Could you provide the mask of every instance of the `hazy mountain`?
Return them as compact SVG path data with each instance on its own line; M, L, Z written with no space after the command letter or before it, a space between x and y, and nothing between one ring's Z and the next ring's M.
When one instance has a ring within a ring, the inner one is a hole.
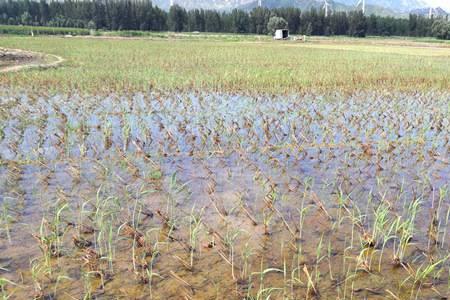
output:
M405 15L412 11L422 14L425 10L429 11L429 5L423 0L366 0L366 11L369 15L373 13L380 15ZM251 10L258 5L258 0L173 0L173 2L187 9L200 8L206 9L229 10L236 8L247 10ZM318 8L319 9L323 7L324 0L262 0L262 5L269 8L290 7L296 7L302 9ZM356 8L357 0L328 0L332 5L333 10L346 11L351 10ZM169 9L170 0L154 0L153 3L164 9ZM447 14L440 7L439 13Z
M410 12L417 15L428 16L430 12L430 7L428 7L426 8L415 9ZM432 8L432 14L435 16L445 16L449 14L445 11L445 10L440 7L436 7L438 8Z
M262 0L262 5L269 8L292 7L296 7L302 9L302 10L314 8L319 9L323 8L323 1L313 0ZM399 13L386 7L368 4L366 6L366 11L369 15L373 13L379 15L395 15ZM354 5L348 5L344 4L338 0L334 1L328 0L333 10L338 11L347 11L355 9L357 7ZM258 5L258 1L252 0L254 1L238 7L245 10L250 10L254 8Z
M199 8L208 9L225 10L229 10L234 8L238 8L239 6L248 4L256 0L173 0L173 3L181 6L187 9ZM164 9L168 9L170 4L170 0L153 0L152 2L156 5Z
M426 7L429 5L423 0L366 0L366 5L373 6L382 7L393 11L402 13L409 12L414 9ZM342 3L350 6L354 6L357 1L353 0L338 0Z
M323 3L316 0L261 0L262 6L270 8L293 7L299 8L304 10L306 9L317 8L319 9L323 7ZM258 4L258 0L254 0L250 2L241 5L238 7L242 9L249 10L255 8ZM347 9L347 6L330 0L329 3L336 9Z

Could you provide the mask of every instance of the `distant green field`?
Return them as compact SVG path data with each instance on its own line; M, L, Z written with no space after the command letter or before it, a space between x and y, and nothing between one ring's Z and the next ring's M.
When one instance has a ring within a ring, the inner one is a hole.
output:
M60 68L47 70L29 70L16 73L2 74L0 84L13 88L74 91L94 93L154 88L166 90L181 89L217 90L227 92L250 92L283 93L317 91L394 90L410 91L423 90L450 90L450 46L443 44L420 42L404 39L340 39L313 39L308 42L275 42L266 37L248 36L224 35L201 35L168 35L162 38L155 35L150 38L125 39L117 37L81 38L4 36L0 36L0 46L37 51L61 56L66 60Z
M75 28L53 27L33 26L11 25L0 25L0 34L23 35L27 36L36 35L89 35L90 31L87 29Z

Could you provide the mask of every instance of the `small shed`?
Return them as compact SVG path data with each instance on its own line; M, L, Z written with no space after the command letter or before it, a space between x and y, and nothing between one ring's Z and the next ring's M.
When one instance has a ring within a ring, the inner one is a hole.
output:
M289 30L285 29L277 29L275 32L274 40L284 40L289 38Z

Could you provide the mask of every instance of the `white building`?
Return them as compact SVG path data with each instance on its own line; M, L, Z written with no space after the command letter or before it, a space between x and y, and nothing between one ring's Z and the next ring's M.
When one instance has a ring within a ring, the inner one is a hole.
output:
M289 37L289 31L286 29L279 29L275 31L274 39L277 40L281 40L288 39Z

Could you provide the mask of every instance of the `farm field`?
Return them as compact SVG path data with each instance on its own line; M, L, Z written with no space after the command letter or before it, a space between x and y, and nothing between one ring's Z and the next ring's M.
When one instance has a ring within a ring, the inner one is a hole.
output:
M17 48L62 56L66 61L62 67L44 72L36 71L10 74L1 78L0 83L9 87L64 91L76 90L93 94L130 90L147 90L151 87L166 90L170 89L222 91L226 92L285 93L314 91L319 92L329 91L350 92L358 89L371 90L381 90L419 91L425 89L448 90L450 83L447 74L450 67L450 44L406 42L402 40L390 40L388 46L385 39L370 39L368 43L362 43L356 39L321 39L307 43L296 42L276 43L272 41L252 42L244 40L240 42L193 40L188 38L168 39L78 38L42 37L35 38L3 36L0 40L2 47Z
M36 68L0 74L0 293L4 299L447 299L450 295L450 44L421 40L391 39L311 38L309 42L275 42L253 36L229 40L175 35L170 37L123 38L119 37L46 37L0 36L0 47L44 54L46 62L59 57L64 60L55 68Z

